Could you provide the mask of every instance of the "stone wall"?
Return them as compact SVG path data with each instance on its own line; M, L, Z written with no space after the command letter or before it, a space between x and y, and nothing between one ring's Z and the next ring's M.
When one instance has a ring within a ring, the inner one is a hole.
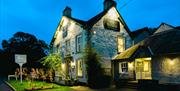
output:
M152 79L156 79L160 81L160 83L180 83L180 56L172 57L167 57L161 56L163 57L154 57L152 60Z
M125 38L125 49L129 48L130 46L131 48L132 43L131 39L129 35L124 27L124 25L120 22L118 18L119 18L119 16L116 10L114 9L116 8L113 8L109 10L107 14L100 19L93 27L91 30L95 33L93 34L91 39L92 43L93 46L100 55L101 57L102 55L103 64L103 68L111 68L111 61L114 56L117 55L118 51L118 45L117 40L118 36L121 36ZM105 28L103 24L103 21L106 17L106 19L108 18L112 20L119 21L120 26L120 30L118 31L110 30Z
M63 18L65 22L66 20L66 24L69 23L69 25L65 25L63 26L63 24L60 24L57 29L56 35L56 39L53 44L54 44L53 46L54 52L55 54L58 50L62 55L62 58L66 57L66 53L67 53L65 49L66 47L66 43L64 43L68 40L70 40L70 57L71 55L73 59L71 60L75 62L74 64L75 64L75 70L69 74L73 74L72 77L75 78L76 78L77 70L77 64L76 66L77 62L76 61L79 59L83 59L83 53L81 53L84 51L86 43L87 37L87 31L82 28L81 25L75 22L68 18L64 17ZM82 43L81 41L82 48L82 52L77 52L76 51L76 36L81 34L82 38ZM82 82L86 82L86 77L85 79L86 75L85 77L86 74L85 69L85 64L81 65L83 66L83 78L79 78L77 79L81 81ZM65 27L68 26L69 26L67 31L67 36L63 38L63 27Z

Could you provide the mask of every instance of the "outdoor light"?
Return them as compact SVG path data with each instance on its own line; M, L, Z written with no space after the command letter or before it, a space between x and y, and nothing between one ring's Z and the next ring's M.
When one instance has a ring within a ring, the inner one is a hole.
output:
M61 67L63 68L61 69L65 69L65 64L62 63Z
M132 69L133 67L133 62L129 62L131 63L128 63L129 68Z
M96 34L96 31L93 31L94 34Z
M75 62L71 61L71 67L74 68L75 66Z
M169 64L172 65L174 64L174 61L173 60L169 60Z

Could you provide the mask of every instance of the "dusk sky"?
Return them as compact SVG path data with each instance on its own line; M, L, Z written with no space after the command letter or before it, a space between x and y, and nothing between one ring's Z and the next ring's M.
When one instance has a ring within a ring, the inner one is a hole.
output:
M72 8L72 16L76 18L84 20L88 20L102 11L103 11L103 1L105 0L0 0L0 44L3 39L9 39L15 33L19 31L25 32L28 33L35 35L38 39L40 39L44 40L49 44L57 27L60 20L62 16L62 12L65 7L68 6ZM174 26L180 26L180 0L115 0L117 3L117 8L130 29L131 31L148 26L146 27L155 27L159 26L161 22L164 22ZM125 7L121 8L125 3L128 3Z

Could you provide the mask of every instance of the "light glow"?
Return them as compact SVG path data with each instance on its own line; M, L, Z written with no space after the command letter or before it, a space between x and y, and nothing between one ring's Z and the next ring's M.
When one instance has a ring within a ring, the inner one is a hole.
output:
M70 27L69 25L68 30L74 30L75 26L75 23L73 22L71 22Z
M131 69L133 69L133 62L129 62L131 63L128 63L128 67Z
M63 24L62 25L63 27L67 25L68 23L68 19L67 18L63 18L63 23L62 21Z
M172 65L174 65L174 61L173 60L169 60L169 64Z
M111 8L108 12L108 17L112 19L117 19L117 13L115 9L116 8Z
M71 67L75 67L75 62L71 61Z
M65 70L65 64L63 63L61 64L62 70Z

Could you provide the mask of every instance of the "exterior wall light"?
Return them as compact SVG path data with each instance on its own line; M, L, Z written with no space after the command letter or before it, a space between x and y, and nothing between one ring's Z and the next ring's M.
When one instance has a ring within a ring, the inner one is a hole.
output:
M75 68L75 62L71 61L71 67L74 68Z
M62 70L65 70L65 64L63 63L61 64Z
M133 62L129 62L128 65L129 69L133 69Z
M174 61L173 60L169 60L169 64L172 65L174 65Z
M96 34L96 31L93 31L94 34Z

